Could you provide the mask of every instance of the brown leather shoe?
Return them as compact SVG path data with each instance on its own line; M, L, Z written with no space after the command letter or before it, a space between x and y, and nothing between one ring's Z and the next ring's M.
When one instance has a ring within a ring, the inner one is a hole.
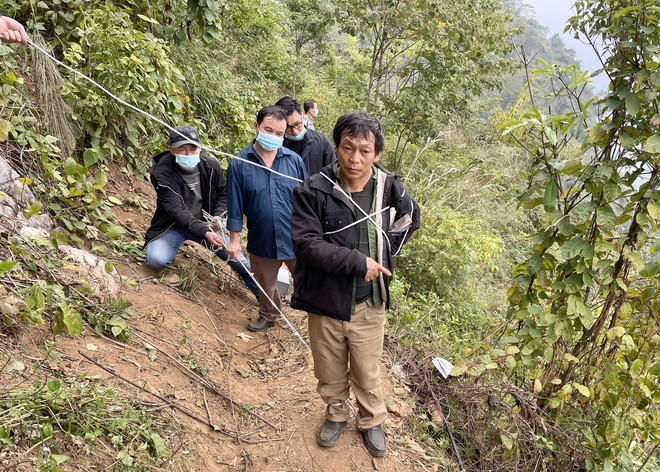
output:
M362 431L365 445L370 454L375 457L384 457L386 453L386 441L385 434L381 426L379 425L368 430Z
M275 326L275 322L269 321L264 318L260 316L255 322L251 322L247 325L248 330L255 332L262 331Z
M337 444L341 435L342 431L346 424L346 421L340 422L334 422L326 419L322 425L319 431L317 436L317 440L318 444L324 447L331 447Z

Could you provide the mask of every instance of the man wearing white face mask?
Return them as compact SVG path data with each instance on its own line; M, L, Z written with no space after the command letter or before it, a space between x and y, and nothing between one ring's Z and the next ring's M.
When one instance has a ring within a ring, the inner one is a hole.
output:
M232 160L227 172L228 208L228 218L227 227L230 233L228 252L232 257L240 252L240 233L243 227L243 215L247 221L247 250L256 279L275 306L264 296L259 297L259 318L248 325L248 329L256 332L275 326L281 307L280 296L277 287L277 274L283 262L293 274L295 269L295 260L290 233L293 190L299 182L307 178L307 171L299 155L282 146L287 123L284 111L279 106L266 106L260 110L254 123L256 139L237 155L244 160ZM293 179L271 172L267 169L292 177Z
M160 269L172 262L181 244L186 240L191 240L213 250L218 257L227 262L230 266L241 278L252 293L259 299L258 288L251 276L249 261L240 253L230 260L226 248L229 238L213 231L219 229L203 219L203 211L215 216L222 216L227 209L226 182L217 160L211 157L200 155L201 145L197 130L190 126L178 126L170 133L168 150L154 156L150 176L151 181L157 193L156 210L145 238L146 262L151 268Z
M276 104L285 110L287 122L287 127L285 131L284 142L284 146L300 155L307 169L309 177L316 174L324 167L334 162L336 159L334 148L328 137L321 133L309 128L304 125L304 119L300 105L296 100L289 96L283 96Z

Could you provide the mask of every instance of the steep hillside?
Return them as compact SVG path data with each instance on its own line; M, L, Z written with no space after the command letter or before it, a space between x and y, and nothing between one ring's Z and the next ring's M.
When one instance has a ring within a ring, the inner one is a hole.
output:
M117 268L125 281L121 295L131 302L130 337L126 343L97 335L88 325L81 336L73 338L62 335L55 338L52 354L45 359L38 355L48 334L42 328L23 331L16 342L3 352L2 362L42 363L38 374L27 374L31 369L4 371L5 385L14 385L40 377L81 378L95 379L96 387L110 386L168 421L172 455L163 469L193 471L256 470L314 471L319 470L433 470L408 429L406 418L415 412L402 380L387 360L383 366L388 406L392 413L386 424L390 451L385 459L372 459L363 446L361 436L350 423L338 446L325 450L316 444L315 433L323 418L324 406L316 392L311 357L304 346L292 334L284 322L268 332L256 334L246 331L246 323L257 314L257 305L221 261L208 262L208 256L200 246L190 245L180 252L174 264L183 263L194 266L199 278L199 287L192 295L179 289L180 276L173 270L166 270L161 274L127 257L120 261ZM131 470L122 465L115 451L102 443L90 448L72 436L61 435L58 442L70 458L60 466L65 470ZM120 199L134 192L151 208L154 200L153 191L147 181L138 181L115 168L108 189L109 195ZM134 205L115 207L116 216L139 240L149 222L149 210L138 211ZM32 471L40 449L26 444L23 453L0 456L0 466ZM306 318L304 313L286 309L286 315L302 334L306 335Z

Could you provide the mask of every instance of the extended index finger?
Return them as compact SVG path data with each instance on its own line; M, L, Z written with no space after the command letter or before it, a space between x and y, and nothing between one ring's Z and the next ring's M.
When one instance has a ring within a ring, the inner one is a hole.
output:
M391 276L392 274L390 270L389 270L385 267L381 265L379 265L378 270L382 273L388 276Z

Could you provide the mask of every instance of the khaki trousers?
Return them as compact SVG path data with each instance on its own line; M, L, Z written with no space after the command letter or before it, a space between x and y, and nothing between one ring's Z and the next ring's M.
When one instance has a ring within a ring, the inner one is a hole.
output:
M250 254L250 258L251 268L257 281L269 297L274 301L277 307L281 312L281 306L280 295L277 286L277 278L278 272L284 262L292 275L295 271L296 259L282 260L264 258ZM275 322L280 316L277 310L263 294L260 290L259 303L259 315L269 321Z
M349 409L347 403L350 387L355 395L358 407L356 426L358 430L366 430L383 423L387 415L383 394L379 365L379 359L382 353L384 335L385 305L375 306L370 301L357 305L350 322L344 322L327 317L310 313L308 319L310 346L313 354L315 376L318 381L317 390L326 404L326 419L337 422L347 421L349 417Z

